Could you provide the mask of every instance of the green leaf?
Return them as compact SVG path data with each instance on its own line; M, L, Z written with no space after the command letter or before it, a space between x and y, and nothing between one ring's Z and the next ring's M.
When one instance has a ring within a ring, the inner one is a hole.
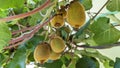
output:
M91 59L95 62L96 68L100 68L100 66L99 61L95 58L92 57Z
M115 63L114 68L120 68L120 58L116 58L116 62Z
M71 30L69 26L64 26L59 29L57 29L56 33L61 36L64 40L68 40L69 36L71 32Z
M107 60L103 62L104 67L107 68L113 68L113 66L110 66L110 61Z
M117 24L120 24L120 20L113 14L108 14L107 17L109 18Z
M26 49L24 45L21 45L15 53L13 59L8 63L10 64L7 64L5 68L25 68L26 67L25 63L26 57Z
M45 37L43 36L38 36L36 35L28 41L25 46L26 46L27 49L31 49L33 52L34 49L37 45L38 44L43 41Z
M29 20L29 24L32 26L36 25L42 18L43 17L39 14L41 13L37 13L33 15L32 15L30 19Z
M62 68L62 66L63 64L61 60L56 60L51 63L45 63L43 67L48 68Z
M33 57L34 53L32 51L28 56L28 60L34 62L32 61L36 61L34 59L34 55Z
M92 7L92 0L84 0L80 1L83 5L85 8L85 10L90 10Z
M80 43L87 40L86 38L89 38L85 36L87 35L91 36L93 34L87 30L84 30L82 34L77 37L79 38L75 38L72 40L76 43Z
M97 58L102 62L104 62L106 60L113 61L111 59L101 54L96 50L95 52L95 50L90 52L89 50L89 52L85 50L75 50L75 52L74 53L78 55L78 54L88 56Z
M62 30L61 33L63 37L63 39L67 40L68 38L68 33L66 31Z
M0 50L3 49L4 46L7 45L11 38L11 33L9 29L9 28L6 23L4 23L0 22Z
M64 65L63 63L62 68L66 68L65 63Z
M69 68L76 68L76 63L77 59L75 58L73 58L70 63L68 67Z
M2 65L5 58L3 54L1 52L0 55L0 68L1 68Z
M104 44L108 44L117 42L120 37L120 31L115 28L109 23L109 19L105 17L101 17L97 19L98 20L94 22L90 27L90 29L94 34L93 38L97 44L101 45Z
M120 1L120 0L110 0L110 1L107 6L107 9L113 12L114 11L120 11L120 3L119 5Z
M66 3L65 0L60 1L59 4L61 6L61 5L65 5ZM55 1L55 0L54 0ZM57 1L57 0L56 1Z
M80 58L76 64L76 68L100 68L96 66L96 62L92 59L89 57L85 56L81 58Z
M63 55L61 59L63 63L64 64L65 64L67 68L75 68L76 63L79 58L78 56L74 54L74 57L72 53L65 53L64 57Z
M4 10L0 9L0 18L2 18L6 17L8 13L7 10Z
M0 1L0 9L15 8L16 7L23 7L24 5L25 0L3 0L5 1L1 0Z
M71 60L70 61L71 57L71 56L68 55L70 54L66 54L60 58L63 64L65 64L66 67L69 65Z
M96 46L97 45L94 39L93 38L93 37L89 38L84 41L91 46Z
M32 0L27 0L27 7L31 8L35 8L36 3Z
M81 55L85 56L92 57L92 59L96 62L96 66L99 67L99 64L97 60L93 58L98 58L99 59L102 64L103 62L103 64L105 68L109 68L113 67L114 61L110 59L110 58L105 56L101 54L96 50L95 52L95 50L91 51L90 52L89 48L87 52L87 48L86 50L76 50L74 53L78 55L78 54Z

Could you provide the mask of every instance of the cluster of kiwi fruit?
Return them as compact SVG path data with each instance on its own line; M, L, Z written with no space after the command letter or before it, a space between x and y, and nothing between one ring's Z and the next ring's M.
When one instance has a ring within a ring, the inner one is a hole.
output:
M72 1L67 7L66 9L66 6L60 6L62 7L58 10L57 11L55 15L53 17L50 22L51 26L55 28L59 28L63 26L65 24L65 20L68 22L66 23L70 23L68 24L72 26L71 27L79 29L85 22L85 10L82 4L78 1ZM38 45L37 46L35 49L34 53L34 57L35 61L40 63L42 64L49 60L49 59L51 60L55 60L59 59L61 55L64 51L65 47L66 47L65 44L64 40L59 36L54 36L51 40L50 38L50 42L48 43L45 42L41 43Z
M60 6L62 7L57 11L56 16L55 14L53 18L50 22L52 27L57 28L59 28L63 26L65 22L66 21L70 26L71 24L71 27L78 29L85 23L86 16L85 15L85 10L83 6L80 2L75 0L76 1L72 1L69 5L64 6Z
M55 60L59 59L61 55L65 48L65 44L63 39L61 37L57 36L55 36L55 37L51 39L49 43L45 42L43 42L38 45L37 46L35 49L34 53L34 57L35 61L41 63L42 64L49 60Z

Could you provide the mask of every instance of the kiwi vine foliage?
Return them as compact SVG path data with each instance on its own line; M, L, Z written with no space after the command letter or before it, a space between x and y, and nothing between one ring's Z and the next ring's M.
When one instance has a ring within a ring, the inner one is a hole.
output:
M57 10L59 10L61 5L62 6L66 6L65 11L67 11L70 6L71 2L71 1L67 0L63 0L58 2L58 0L4 0L0 0L0 68L26 68L26 65L30 63L30 62L34 62L36 68L42 66L48 68L100 68L100 64L102 63L104 67L105 68L120 68L120 57L116 57L115 61L114 61L108 57L101 54L97 49L104 49L111 48L115 46L119 46L120 45L119 40L120 36L120 32L116 27L120 26L120 20L114 15L120 12L120 4L118 4L120 0L107 0L107 2L102 6L98 12L90 12L91 9L93 5L92 2L95 0L73 0L75 1L79 1L80 4L82 4L86 13L89 17L89 20L85 22L82 26L76 29L71 26L65 18L64 16L64 20L63 18L65 25L63 25L59 28L53 27L50 23L56 14L60 15L62 15L57 13ZM55 34L56 34L60 36L64 41L66 45L66 49L62 52L60 58L56 60L49 60L43 64L39 64L35 62L34 56L33 56L35 48L37 47L37 45L43 42L50 42L50 40L54 35ZM102 8L106 8L109 12L103 13L99 13L104 9ZM85 43L83 44L78 44L80 43ZM76 13L75 10L74 13Z

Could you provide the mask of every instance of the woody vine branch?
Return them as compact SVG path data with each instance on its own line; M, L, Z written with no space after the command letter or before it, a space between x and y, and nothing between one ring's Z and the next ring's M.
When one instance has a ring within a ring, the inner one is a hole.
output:
M47 24L48 24L48 23L51 18L49 19L45 22L42 24L38 24L38 25L27 28L21 29L22 30L13 31L12 34L13 35L22 31L23 32L27 30L31 30L31 32L29 32L25 33L20 36L16 38L12 38L14 39L10 40L9 45L11 45L4 48L5 49L9 49L19 45L20 44L27 40L28 40L33 37L34 34L43 26ZM11 16L6 18L0 19L0 21L9 21L15 19L19 19L17 18L21 19L20 18L24 18L33 14L40 11L41 10L49 6L50 5L51 5L55 4L53 3L50 4L50 0L47 1L41 6L27 13L25 13L17 15ZM22 17L20 17L20 16L21 16Z
M11 45L4 48L5 49L9 49L19 45L20 44L28 40L33 37L34 34L42 27L47 24L49 23L47 22L49 22L51 18L45 22L44 23L40 25L41 24L27 28L22 29L20 30L14 31L13 30L12 35L16 34L20 32L24 32L28 30L33 30L31 32L23 34L22 36L12 39L9 43ZM8 17L6 18L0 19L0 21L9 21L14 19L23 18L24 18L33 14L43 9L44 8L45 8L50 4L50 0L49 0L41 6L30 12L26 13L13 16ZM119 46L120 43L118 42L119 43L112 44L101 46L88 46L84 45L78 46L76 47L87 48L100 49L104 49L109 48L115 46ZM96 18L95 17L99 14L109 1L109 0L101 7L101 8L97 13L92 19L92 20ZM20 17L21 16L23 17Z

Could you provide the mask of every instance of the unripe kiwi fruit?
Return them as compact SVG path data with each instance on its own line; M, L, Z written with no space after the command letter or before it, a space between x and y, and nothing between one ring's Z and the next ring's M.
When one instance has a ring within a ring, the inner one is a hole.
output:
M52 27L57 28L59 28L63 26L64 24L64 20L62 15L60 14L56 14L52 19L50 22Z
M85 10L82 4L78 1L75 1L71 2L68 8L67 13L67 21L72 27L76 28L80 28L85 22L86 17L85 14Z
M61 53L63 50L64 52L65 46L64 40L60 37L58 36L55 36L52 40L51 38L50 45L52 50L56 53Z
M50 50L51 52L50 47L48 43L42 43L38 45L37 46L35 49L34 53L34 57L35 61L41 63L41 64L45 63L48 59L50 55Z
M51 60L56 60L60 58L61 54L62 53L56 53L53 51L52 50L49 58Z

